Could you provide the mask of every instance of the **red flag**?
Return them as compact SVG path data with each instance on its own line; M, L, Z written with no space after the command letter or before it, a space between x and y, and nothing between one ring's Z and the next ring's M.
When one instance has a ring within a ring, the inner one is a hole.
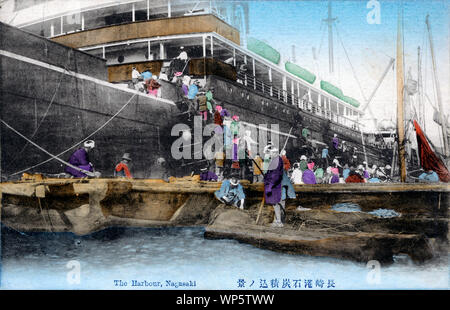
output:
M450 182L450 174L444 163L442 161L433 151L430 146L427 140L418 123L414 119L414 124L416 132L418 147L419 155L422 168L427 171L431 170L435 171L438 175L441 182Z

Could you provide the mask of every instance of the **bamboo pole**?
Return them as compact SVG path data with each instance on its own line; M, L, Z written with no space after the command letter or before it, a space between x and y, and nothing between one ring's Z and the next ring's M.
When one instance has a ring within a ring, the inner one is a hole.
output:
M264 194L259 208L258 214L256 219L255 223L257 226L262 212L263 207L265 203L265 196Z

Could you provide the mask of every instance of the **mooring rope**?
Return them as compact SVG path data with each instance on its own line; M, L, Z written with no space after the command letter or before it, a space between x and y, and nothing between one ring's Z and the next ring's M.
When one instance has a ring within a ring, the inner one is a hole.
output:
M7 123L2 119L0 119L0 123L1 122L7 127L31 144L37 148L53 158L74 169L85 174L91 176L95 176L92 172L82 169L71 164L61 159L55 155L52 154L31 140L15 129Z
M14 173L9 176L12 176L17 175L40 166L52 160L52 159L56 159L60 161L63 161L58 157L66 153L74 148L80 144L84 141L87 140L101 130L108 124L119 114L120 114L136 95L138 93L134 93L132 97L115 113L112 117L101 126L93 132L83 139L62 152L56 155L51 155L52 157L40 163L22 170ZM24 136L22 136L26 139L29 139ZM2 122L4 122L3 119Z

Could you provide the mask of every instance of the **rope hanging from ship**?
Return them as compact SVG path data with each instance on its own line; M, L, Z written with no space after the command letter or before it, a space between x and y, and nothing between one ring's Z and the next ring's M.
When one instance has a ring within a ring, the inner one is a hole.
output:
M1 119L0 120L3 123L12 130L20 135L30 143L42 150L52 157L40 163L17 172L10 174L9 177L19 174L23 173L30 170L38 167L54 159L62 161L66 164L69 164L59 158L62 155L73 149L100 131L122 112L129 104L136 95L138 93L134 93L128 101L109 119L102 125L90 134L83 139L73 145L72 146L56 155L50 153L36 144L28 138L21 134L12 127L6 123Z
M48 155L53 159L55 159L68 166L87 175L91 176L95 176L90 172L75 166L63 160L49 152L25 136L3 120L4 119L0 119L0 123L1 122L7 127L24 139L29 143L30 143L34 146Z
M53 94L44 114L39 122L36 126L35 130L29 138L31 140L34 138L42 124L47 116L59 90L62 82L62 80L66 72L62 72L57 86ZM28 142L26 142L23 147L18 153L18 155L14 157L12 162L8 164L13 165L14 165L26 148L28 146ZM63 66L63 69L68 72L67 66L69 65L70 60L70 56L71 54L69 53L67 61L66 66Z

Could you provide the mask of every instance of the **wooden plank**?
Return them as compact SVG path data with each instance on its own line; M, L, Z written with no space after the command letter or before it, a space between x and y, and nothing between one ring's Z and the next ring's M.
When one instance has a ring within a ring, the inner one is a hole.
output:
M31 197L35 195L35 184L19 183L10 183L6 184L4 183L0 185L0 189L3 194L7 194L20 196L24 196Z
M39 198L45 198L46 188L47 187L43 185L39 185L35 187L35 196Z

